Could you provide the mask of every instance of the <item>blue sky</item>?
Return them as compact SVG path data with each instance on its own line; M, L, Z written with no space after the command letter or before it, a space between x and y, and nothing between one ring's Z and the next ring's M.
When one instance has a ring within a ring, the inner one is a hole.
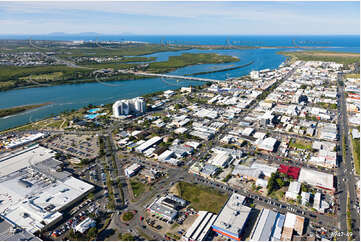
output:
M0 34L45 34L55 32L77 33L84 32L94 32L106 34L117 34L128 33L148 35L156 34L179 35L220 35L224 34L231 35L273 34L277 35L300 34L330 35L335 34L360 34L360 2L354 2L86 2L82 2L0 2Z

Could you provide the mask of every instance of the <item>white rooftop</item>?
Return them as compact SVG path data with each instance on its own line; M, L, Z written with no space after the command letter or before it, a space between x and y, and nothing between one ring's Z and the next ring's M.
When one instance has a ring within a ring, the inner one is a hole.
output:
M224 231L228 231L230 233L238 235L240 234L247 220L251 210L251 208L243 205L243 202L245 198L244 196L234 193L229 199L218 216L215 222L214 222L213 226Z
M12 156L9 152L8 158L2 157L2 158L0 162L0 177L5 176L11 173L29 166L29 162L33 165L34 165L45 160L50 158L54 156L55 154L52 150L39 146L35 146L30 148L23 151L17 155Z
M333 175L331 174L321 172L305 168L301 168L298 180L300 183L305 182L313 186L315 186L319 187L333 190L334 189L333 182Z

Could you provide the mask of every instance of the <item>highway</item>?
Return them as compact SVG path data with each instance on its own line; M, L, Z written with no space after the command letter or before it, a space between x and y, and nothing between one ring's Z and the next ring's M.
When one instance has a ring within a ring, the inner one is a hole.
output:
M356 181L353 170L353 161L351 152L350 147L351 148L349 137L349 132L347 116L347 110L343 85L339 85L340 81L342 81L342 74L338 74L338 102L339 100L338 111L339 115L338 120L338 126L340 134L339 145L340 148L338 152L341 157L343 158L337 171L337 190L342 191L338 196L340 207L340 211L338 215L338 223L340 231L346 233L347 231L346 213L347 207L347 193L350 197L350 208L351 216L353 227L352 229L353 233L353 239L359 242L360 238L359 231L360 225L360 220L359 213L354 206L358 202L355 189L356 187ZM346 157L343 157L343 148L346 152ZM346 235L339 239L347 240ZM343 140L345 140L345 145L343 141Z

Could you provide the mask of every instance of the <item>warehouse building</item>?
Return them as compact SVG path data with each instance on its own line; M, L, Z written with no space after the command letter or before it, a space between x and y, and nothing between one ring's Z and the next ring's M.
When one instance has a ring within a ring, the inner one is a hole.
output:
M182 238L183 240L188 241L202 241L206 240L208 233L209 235L210 229L215 220L217 216L217 215L214 214L207 211L199 211L197 219L196 219L190 227Z
M271 152L275 151L277 147L276 147L278 142L275 138L269 137L261 141L261 143L259 144L257 148L261 150L263 150Z
M212 159L208 161L208 163L221 168L225 168L232 159L232 158L228 153L223 151L219 151Z
M142 153L146 150L154 145L159 144L162 140L162 138L158 136L156 136L148 140L142 144L135 148L136 151L140 153Z
M331 174L321 172L305 168L301 168L300 173L298 180L298 181L302 183L304 182L310 185L333 192L335 191L334 184L334 176Z
M212 230L220 235L221 235L233 240L242 240L242 234L250 213L251 212L251 208L243 205L245 197L241 195L234 193L229 199L225 205L212 226Z
M281 233L283 225L285 218L285 216L277 212L275 212L271 210L263 208L259 216L255 225L255 229L253 231L251 238L252 241L268 241L279 240L281 236Z

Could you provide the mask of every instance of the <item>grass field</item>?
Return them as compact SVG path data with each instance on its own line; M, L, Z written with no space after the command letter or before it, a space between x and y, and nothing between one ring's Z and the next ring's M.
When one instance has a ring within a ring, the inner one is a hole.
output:
M132 178L130 182L133 192L135 198L138 198L139 196L140 195L146 191L148 187L144 184L140 182L135 178L133 180Z
M345 64L360 63L360 54L358 53L333 52L325 51L296 51L294 52L278 52L278 54L280 54L291 57L293 60L314 61L334 62L342 64Z
M289 144L290 147L299 149L310 150L312 149L312 143L308 141L305 141L297 139L296 141L291 141Z
M346 74L345 77L348 78L358 78L359 79L360 78L360 74L359 73L357 74Z
M196 185L184 182L180 182L175 185L178 194L177 195L191 203L190 205L197 211L204 210L217 214L221 209L227 200L229 195L220 192L214 189L204 186L200 185Z

